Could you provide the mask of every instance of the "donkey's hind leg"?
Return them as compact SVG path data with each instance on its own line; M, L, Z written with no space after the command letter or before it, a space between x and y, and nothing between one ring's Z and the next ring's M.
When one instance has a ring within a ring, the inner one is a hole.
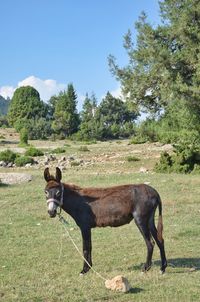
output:
M135 222L137 226L144 238L147 248L147 255L146 262L143 267L143 271L147 271L151 268L152 260L153 251L154 247L154 243L151 237L151 234L149 229L148 222L144 217L138 217L136 214L134 217Z
M167 266L167 262L165 252L164 244L164 240L160 241L158 238L158 234L157 229L155 225L154 216L154 212L150 219L149 224L150 231L152 235L155 240L158 247L160 251L161 261L161 268L160 268L162 273L164 273Z

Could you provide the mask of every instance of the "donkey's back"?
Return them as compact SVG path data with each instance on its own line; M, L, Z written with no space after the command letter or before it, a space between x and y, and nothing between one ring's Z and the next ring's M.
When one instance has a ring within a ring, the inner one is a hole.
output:
M136 215L142 217L146 216L150 217L155 210L157 206L160 202L160 197L156 190L149 186L144 184L139 185L126 185L118 186L107 188L87 188L80 191L80 193L83 197L85 202L89 205L94 215L95 222L94 226L104 227L105 226L110 226L115 227L123 225L129 223Z

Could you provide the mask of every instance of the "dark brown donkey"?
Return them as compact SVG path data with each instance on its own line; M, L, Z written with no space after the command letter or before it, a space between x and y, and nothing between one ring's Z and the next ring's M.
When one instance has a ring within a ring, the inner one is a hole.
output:
M83 256L92 267L92 261L91 252L92 248L91 237L91 229L97 227L104 227L108 226L115 227L130 223L133 218L136 224L143 236L147 247L147 258L143 270L145 271L149 270L151 266L154 243L152 236L155 240L160 250L161 262L161 272L164 273L167 263L164 247L164 241L162 237L162 209L161 200L156 190L149 186L144 184L134 185L124 185L106 188L84 188L74 185L61 183L62 174L59 168L56 168L56 177L50 175L48 167L44 171L44 177L47 183L45 190L47 201L49 217L55 217L57 213L57 208L60 207L72 217L81 230L83 242ZM154 220L155 212L158 205L159 212L158 225L156 230ZM88 264L84 260L82 274L86 273L90 268Z

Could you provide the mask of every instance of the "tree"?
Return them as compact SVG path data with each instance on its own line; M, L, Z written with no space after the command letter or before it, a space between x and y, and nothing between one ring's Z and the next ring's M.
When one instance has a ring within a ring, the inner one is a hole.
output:
M121 83L122 90L127 99L134 103L141 108L145 108L149 113L159 113L166 109L170 103L177 102L183 102L187 110L200 116L200 76L200 1L196 0L165 0L159 3L161 12L162 24L155 28L148 23L146 15L143 12L136 24L136 28L138 33L136 47L133 44L131 31L129 30L124 39L124 46L127 52L129 59L128 65L121 69L113 56L109 56L109 63L111 71Z
M3 98L0 94L0 116L2 115L6 115L7 113L10 102L10 100L8 97L7 99Z
M36 119L45 115L45 107L44 103L40 100L40 96L37 90L34 88L30 86L25 86L27 87L21 87L15 90L9 109L8 114L8 116L9 124L17 129L17 131L20 131L24 126L28 124L29 120Z
M102 101L99 106L96 114L96 118L100 125L103 126L104 130L102 133L105 139L106 138L116 138L121 137L128 136L132 133L127 134L127 129L131 130L130 124L134 125L134 121L137 117L137 113L129 110L128 103L123 101L119 98L114 97L108 92L105 97Z
M93 93L91 97L89 97L87 93L83 104L83 109L81 113L81 121L82 123L87 122L93 119L96 113L97 107L97 102L96 98L94 94Z
M54 113L54 120L52 126L54 130L57 134L61 134L62 137L66 137L69 136L77 131L80 122L76 107L77 103L76 99L77 99L76 93L72 84L69 84L67 90L67 91L60 92L58 96L56 98L54 97L55 110Z
M93 93L91 97L89 97L87 93L83 104L83 109L80 115L81 119L80 130L78 133L78 138L84 140L94 139L98 139L99 138L97 133L96 120L95 118L97 109L97 102L96 98L94 94Z

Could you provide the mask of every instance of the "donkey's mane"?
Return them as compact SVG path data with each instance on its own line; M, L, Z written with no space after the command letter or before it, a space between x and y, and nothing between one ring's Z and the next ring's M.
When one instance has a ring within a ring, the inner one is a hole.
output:
M78 191L82 189L81 187L74 184L72 184L62 183L64 184L64 188L73 190Z

